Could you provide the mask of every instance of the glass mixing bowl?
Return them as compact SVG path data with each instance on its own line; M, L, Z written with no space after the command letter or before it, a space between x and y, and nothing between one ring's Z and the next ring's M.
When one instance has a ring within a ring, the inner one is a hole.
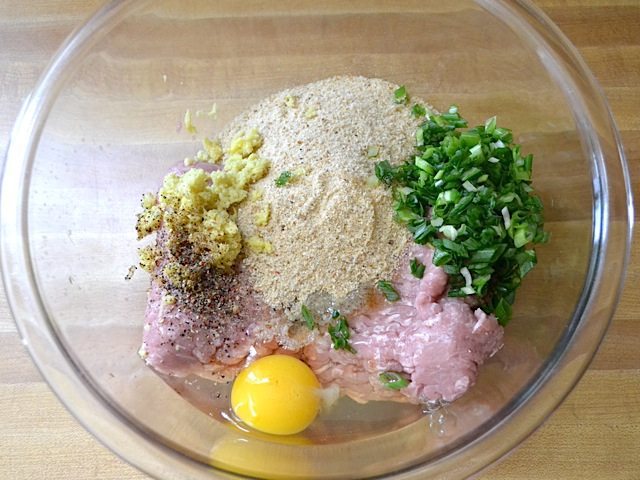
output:
M38 367L60 399L87 429L125 460L160 479L236 478L243 475L268 478L345 478L387 476L395 478L460 478L473 474L513 449L555 409L583 374L604 335L619 295L628 256L632 211L628 177L619 138L602 92L572 46L541 12L525 1L388 2L383 0L342 2L288 1L110 1L67 40L24 105L13 131L1 185L2 267L8 298L24 342ZM395 82L441 109L455 102L473 125L495 114L503 125L512 127L524 151L535 153L534 183L546 206L546 223L553 240L539 249L539 264L521 289L512 322L506 328L505 348L482 369L478 384L460 401L429 416L405 407L396 409L374 404L356 409L347 403L312 436L277 438L240 431L206 414L212 388L190 380L171 387L138 358L148 279L141 271L125 282L128 266L137 263L134 224L141 193L157 188L166 170L198 148L194 139L176 129L184 110L218 107L218 118L201 124L212 133L249 105L280 89L343 73L379 77Z

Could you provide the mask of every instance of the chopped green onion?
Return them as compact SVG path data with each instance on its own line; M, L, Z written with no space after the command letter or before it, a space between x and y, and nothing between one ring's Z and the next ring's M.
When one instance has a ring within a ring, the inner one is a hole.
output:
M472 131L464 132L460 135L460 141L463 146L468 147L472 147L477 146L481 143L481 138L479 133Z
M527 244L533 240L534 236L532 232L529 229L524 228L516 230L513 238L514 244L517 248L521 247Z
M395 103L402 104L406 103L408 101L408 97L406 89L407 88L403 85L394 91L394 99Z
M457 230L454 226L450 225L445 225L441 227L440 226L439 230L444 236L446 238L453 241L455 240L458 234Z
M507 230L510 228L511 224L511 219L509 210L506 206L502 208L501 213L503 218L505 229Z
M345 350L354 354L358 352L349 344L350 334L349 326L347 320L347 319L336 310L332 314L332 319L336 320L335 323L328 326L328 332L332 341L333 348L336 350Z
M379 154L379 147L375 145L371 145L373 146L369 146L367 150L367 154L368 158L374 158L378 156Z
M410 383L408 379L403 376L400 373L388 371L390 372L384 372L379 374L379 379L382 384L387 388L394 390L400 390L407 387Z
M471 158L483 157L482 156L482 145L474 145L469 151Z
M314 329L314 328L316 324L312 314L306 305L303 304L301 307L301 314L307 326L310 330Z
M523 278L535 266L537 262L537 258L534 250L526 250L515 255L517 262L518 260L520 277Z
M496 116L493 116L485 122L485 133L487 134L491 134L495 131L496 125Z
M503 298L501 298L498 303L493 312L498 320L499 324L503 326L507 324L511 317L512 313L512 308L510 304Z
M378 179L383 183L390 185L394 179L395 175L393 168L387 160L381 161L383 162L378 162L375 167L375 174Z
M524 277L536 264L535 253L529 245L547 242L549 235L544 230L541 200L534 195L531 185L533 156L522 154L519 145L514 144L511 130L498 126L496 117L490 118L482 125L469 129L455 105L442 114L428 114L416 131L416 151L404 164L393 166L387 161L377 163L375 169L377 178L392 189L396 219L407 226L417 244L431 244L434 249L432 264L444 268L449 277L449 296L476 295L480 307L487 313L494 313L503 326L509 320L516 290ZM397 94L401 103L407 100L406 89L401 88ZM412 273L417 270L418 263L410 265ZM422 112L415 104L412 111Z
M421 170L429 174L432 174L434 170L432 166L430 165L428 161L420 157L416 157L415 160L415 166Z
M446 190L440 194L441 201L444 203L456 203L461 197L460 192L456 190Z
M487 248L480 250L476 250L473 254L470 259L470 263L476 264L481 263L490 263L496 261L496 253L500 250L496 247L490 247L492 248Z
M275 186L280 187L285 186L293 177L294 176L292 172L288 171L283 171L275 181Z
M418 118L423 117L426 115L427 111L423 105L419 104L414 104L412 108L412 113L414 116Z
M447 264L452 259L452 255L449 253L445 251L438 249L436 249L433 254L432 263L436 266L441 266Z
M462 185L465 190L469 192L473 192L477 191L477 188L470 183L472 182L466 181L462 184Z
M379 280L376 285L377 287L385 297L388 301L393 302L397 301L401 298L399 294L392 285L389 281Z
M423 278L425 272L426 266L420 262L417 258L415 258L410 261L410 271L413 276L419 279Z
M471 179L481 172L480 168L473 166L475 167L473 167L469 169L462 175L461 180L466 181Z
M472 284L472 278L470 273L467 267L464 267L460 269L460 273L463 277L466 283L464 288L462 289L469 289L474 290L471 288ZM471 293L468 293L469 294L475 293L475 291Z

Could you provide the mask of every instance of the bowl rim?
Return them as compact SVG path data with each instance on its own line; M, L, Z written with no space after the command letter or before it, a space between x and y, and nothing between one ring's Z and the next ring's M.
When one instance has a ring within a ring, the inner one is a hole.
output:
M482 425L482 434L459 448L450 449L428 465L419 464L388 474L389 478L408 479L428 473L434 468L453 469L453 456L463 454L465 459L463 467L455 466L461 475L471 475L487 467L521 443L547 419L573 389L589 365L603 338L619 300L629 258L634 216L630 177L619 133L601 88L575 48L543 12L528 1L476 0L477 4L519 32L529 42L541 47L542 62L557 68L560 73L555 80L576 105L581 117L575 121L585 122L586 147L591 153L593 175L593 197L592 250L582 293L570 322L551 355L518 397L526 400L513 400L492 420ZM210 479L212 468L148 436L108 402L88 377L83 375L56 335L56 330L50 321L38 289L29 249L27 211L30 176L39 142L48 114L60 91L84 53L102 38L127 15L151 2L133 0L115 0L107 3L71 34L60 48L20 110L12 131L0 179L0 258L6 296L19 333L36 366L58 398L85 429L125 461L148 474L160 478L172 471L199 478L205 468ZM588 317L597 303L606 320L597 325L598 342L584 345L578 364L567 356L574 339L588 327ZM604 118L607 127L603 133L615 148L605 157L599 133L591 124L590 118ZM602 282L606 276L617 287L613 297L603 291ZM494 443L489 449L482 445L487 439L499 435L511 441ZM612 192L614 177L624 182L624 191ZM617 268L605 270L611 258L622 260ZM44 355L42 347L53 349L54 361ZM225 478L239 478L236 474L215 470ZM585 88L591 95L589 104L580 92ZM109 422L100 421L97 417L108 418ZM22 209L15 208L16 203L24 205ZM555 376L562 370L566 376ZM616 238L612 233L618 226Z

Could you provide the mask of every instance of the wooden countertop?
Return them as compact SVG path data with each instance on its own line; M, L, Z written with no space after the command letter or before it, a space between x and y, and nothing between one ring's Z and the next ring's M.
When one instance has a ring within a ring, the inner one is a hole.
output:
M480 477L484 480L523 479L640 479L640 297L635 289L640 281L640 241L633 246L626 286L616 316L603 344L592 365L571 395L543 426L506 459L489 469ZM21 344L2 291L0 301L0 479L144 479L148 478L113 455L82 428L60 404L43 381ZM639 0L537 0L540 6L576 45L605 90L621 133L634 183L634 195L640 197L637 178L640 173L640 6ZM53 53L70 31L102 2L95 0L36 0L32 1L6 0L0 4L0 149L4 157L10 129L20 105L31 89Z

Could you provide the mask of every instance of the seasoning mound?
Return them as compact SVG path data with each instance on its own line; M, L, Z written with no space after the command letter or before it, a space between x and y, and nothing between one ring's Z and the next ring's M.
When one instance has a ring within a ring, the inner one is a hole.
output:
M324 294L339 303L365 283L389 277L396 267L409 242L407 231L393 220L390 194L372 175L376 160L387 160L392 164L400 163L414 151L416 129L420 122L411 112L410 106L393 102L396 85L382 80L359 77L335 77L283 91L268 98L234 120L221 135L222 143L227 145L235 133L241 130L256 129L264 137L259 154L272 162L269 174L252 186L258 194L239 205L237 223L244 236L268 241L269 249L245 248L245 265L252 275L255 289L270 307L295 312L311 295Z
M181 175L170 173L165 178L162 187L157 195L149 193L142 197L143 212L139 214L136 229L140 239L161 228L168 232L166 246L172 261L165 261L163 272L165 279L175 286L193 288L201 276L196 274L205 266L227 271L232 268L242 248L242 237L230 207L246 199L250 185L266 175L269 168L269 162L255 153L263 141L256 129L238 133L231 142L223 168L209 173L199 168L193 168ZM163 250L149 245L140 252L141 265L151 273L163 258ZM197 268L193 263L193 254L198 256Z

